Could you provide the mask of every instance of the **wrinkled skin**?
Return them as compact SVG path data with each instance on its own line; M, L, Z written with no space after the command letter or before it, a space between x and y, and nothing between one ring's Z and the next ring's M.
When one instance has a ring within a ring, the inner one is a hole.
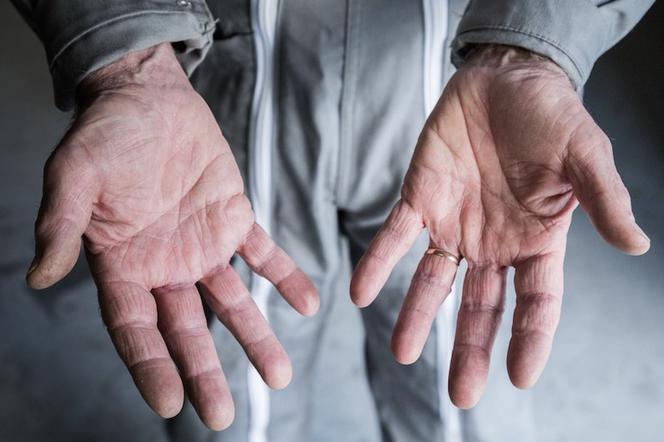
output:
M204 315L201 296L243 346L249 358L268 385L274 388L285 388L292 375L289 359L229 262L236 252L254 271L270 280L297 311L310 316L318 309L318 297L312 284L256 223L235 161L208 107L191 86L168 44L135 53L91 75L82 87L81 109L71 129L49 159L45 171L43 200L36 226L37 254L27 280L33 288L45 288L62 278L76 264L82 235L90 268L97 285L103 318L117 350L147 403L158 413L166 418L177 414L183 405L184 387L202 420L212 429L223 429L233 421L234 407Z
M402 189L402 196L356 268L351 285L352 300L361 307L372 303L396 263L410 248L423 228L427 228L431 247L440 248L466 260L469 266L465 277L450 370L449 393L454 404L465 409L476 405L486 382L491 350L503 311L507 267L514 266L517 303L512 322L512 336L506 360L512 384L523 389L535 384L548 358L560 313L563 288L563 260L572 213L579 201L598 231L608 242L627 253L637 255L648 251L649 240L634 221L628 193L616 171L608 138L590 117L563 71L547 59L514 48L488 46L476 51L452 78L423 129ZM394 329L391 348L397 360L408 365L418 359L438 309L450 291L457 268L451 260L426 254L418 266Z

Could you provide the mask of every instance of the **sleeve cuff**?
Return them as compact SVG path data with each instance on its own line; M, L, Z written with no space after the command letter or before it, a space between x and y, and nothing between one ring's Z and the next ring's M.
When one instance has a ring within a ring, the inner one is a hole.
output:
M547 57L564 69L577 90L585 83L596 60L606 49L606 35L604 18L598 9L591 1L583 0L530 1L526 0L513 1L499 0L474 0L470 5L460 24L455 38L452 44L452 55L453 63L458 66L463 62L464 57L474 45L491 43L509 45L523 48Z
M165 42L179 42L177 56L188 76L203 59L212 42L215 23L204 1L182 1L170 1L167 8L154 8L132 11L108 18L85 29L62 45L49 59L53 81L56 106L63 110L73 109L76 89L80 82L90 73L115 61L130 52L147 48Z

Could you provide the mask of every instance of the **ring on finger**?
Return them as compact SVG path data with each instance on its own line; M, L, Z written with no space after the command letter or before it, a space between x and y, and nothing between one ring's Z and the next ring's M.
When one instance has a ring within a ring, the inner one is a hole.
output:
M442 249L438 248L428 248L425 254L428 255L433 255L438 257L445 258L451 261L456 265L458 266L460 261L460 258L455 255L454 254Z

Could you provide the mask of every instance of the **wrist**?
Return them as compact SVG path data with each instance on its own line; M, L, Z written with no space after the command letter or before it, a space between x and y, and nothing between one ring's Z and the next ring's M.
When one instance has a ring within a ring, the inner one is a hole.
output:
M81 83L77 89L76 100L79 107L89 102L101 94L127 88L185 88L190 86L187 76L180 65L170 44L163 43L149 48L132 52L127 54L118 60L89 74Z
M551 73L562 74L567 76L564 70L549 58L519 47L496 44L479 44L469 51L463 66L493 68L497 69L506 68L519 68L544 71Z

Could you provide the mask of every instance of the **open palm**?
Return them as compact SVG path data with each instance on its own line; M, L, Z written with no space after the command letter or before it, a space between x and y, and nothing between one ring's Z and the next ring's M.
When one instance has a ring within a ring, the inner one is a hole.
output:
M98 287L102 314L114 343L147 403L159 414L168 418L178 413L183 403L183 383L202 420L213 429L228 427L233 418L233 404L205 319L199 288L209 306L243 346L249 358L268 385L274 388L284 388L292 378L289 359L229 262L236 251L254 271L270 280L294 308L304 314L314 314L319 302L313 285L286 255L255 222L233 155L205 102L192 89L172 54L160 54L161 48L151 58L167 57L174 70L168 72L168 86L150 87L133 82L101 92L87 105L50 159L45 170L44 198L37 223L37 258L27 279L34 288L46 287L63 277L76 262L82 234L92 274Z
M408 251L423 228L429 231L430 247L442 249L468 261L450 370L450 395L456 406L471 408L479 399L487 378L491 349L503 311L507 267L514 266L517 297L507 364L512 383L523 389L535 383L546 363L560 314L563 286L563 261L572 212L579 201L606 240L629 254L642 254L649 248L649 241L635 223L628 194L614 166L610 142L584 108L564 73L552 62L520 50L492 47L474 57L455 74L423 129L402 189L402 196L357 267L350 289L355 304L366 306L376 297L397 261ZM434 255L425 255L418 266L395 327L391 349L401 363L412 363L419 357L438 309L449 292L458 266L453 261Z

